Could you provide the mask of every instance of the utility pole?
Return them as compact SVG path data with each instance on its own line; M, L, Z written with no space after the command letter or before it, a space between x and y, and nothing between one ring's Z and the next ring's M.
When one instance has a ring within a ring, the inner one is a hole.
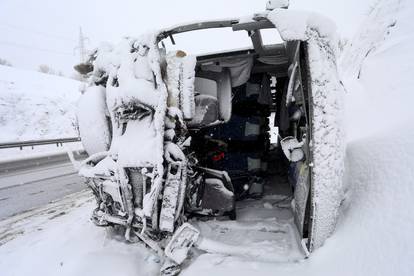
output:
M88 38L83 35L82 29L83 28L79 27L79 38L78 45L79 46L75 47L74 52L79 51L80 63L78 66L85 66L87 52L85 48L85 42L89 40ZM86 80L85 76L79 73L80 81L85 82ZM83 88L81 88L82 93L83 95L86 86L87 85L83 84Z
M74 51L79 50L80 58L80 63L84 63L85 61L86 56L85 41L89 40L88 38L83 35L82 29L83 28L79 27L79 37L78 46L74 49L76 50Z

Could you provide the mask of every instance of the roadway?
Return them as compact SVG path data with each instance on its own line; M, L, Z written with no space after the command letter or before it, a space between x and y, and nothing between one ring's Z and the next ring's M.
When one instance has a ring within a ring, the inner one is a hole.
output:
M82 178L77 175L77 172L66 154L61 153L48 156L42 156L30 159L16 160L0 163L0 220L4 219L10 216L42 206L59 199L67 195L78 192L86 188ZM83 159L87 156L80 154L75 154L76 159Z

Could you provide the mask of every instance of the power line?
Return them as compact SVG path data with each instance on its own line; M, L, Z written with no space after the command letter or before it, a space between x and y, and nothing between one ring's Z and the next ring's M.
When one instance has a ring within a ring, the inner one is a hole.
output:
M73 56L73 54L71 53L58 51L50 49L40 48L27 45L21 44L16 43L7 41L0 41L0 44L7 45L9 46L22 48L26 49L39 51L63 55Z
M68 41L72 42L76 42L76 40L64 36L48 33L41 31L40 31L25 27L14 25L4 22L0 21L0 27L4 27L14 29L21 31L27 32L33 34L41 35L42 36L60 40Z

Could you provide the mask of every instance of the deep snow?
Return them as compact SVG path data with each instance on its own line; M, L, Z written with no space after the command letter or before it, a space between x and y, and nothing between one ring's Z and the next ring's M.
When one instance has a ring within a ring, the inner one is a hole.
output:
M368 16L367 23L361 27L352 42L345 50L342 65L343 81L347 88L346 105L346 116L348 139L346 158L346 182L348 186L347 200L342 205L341 219L333 236L307 260L291 263L260 262L243 258L213 254L202 254L184 271L183 275L228 275L236 272L238 276L251 275L414 275L414 243L411 235L414 229L414 205L412 201L414 176L414 110L411 106L414 68L414 55L411 48L414 43L414 26L411 19L414 14L414 3L409 0L383 0L379 2ZM0 267L4 275L33 275L34 267L38 275L125 275L158 275L159 259L142 246L128 245L89 222L88 217L93 205L86 193L72 196L80 198L71 207L73 198L63 201L54 207L23 214L10 226L10 221L0 222ZM396 24L389 29L380 28L387 16ZM351 62L345 62L347 55L359 51L364 58L350 58ZM367 54L365 45L376 45ZM357 73L349 68L362 68ZM10 239L14 239L2 245L2 241Z

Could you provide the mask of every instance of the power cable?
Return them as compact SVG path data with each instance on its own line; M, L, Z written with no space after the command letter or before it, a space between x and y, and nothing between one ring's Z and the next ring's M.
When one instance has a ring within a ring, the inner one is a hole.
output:
M8 23L0 21L0 27L4 27L18 30L26 32L33 34L41 35L42 36L60 40L68 41L72 42L76 42L76 40L64 36L48 33L41 31L35 30L30 28L14 25L12 25Z
M56 54L73 56L73 54L68 52L62 52L50 49L40 48L27 45L21 44L16 43L7 41L1 41L0 39L0 44L16 47L32 50L40 51L45 52L52 53Z

